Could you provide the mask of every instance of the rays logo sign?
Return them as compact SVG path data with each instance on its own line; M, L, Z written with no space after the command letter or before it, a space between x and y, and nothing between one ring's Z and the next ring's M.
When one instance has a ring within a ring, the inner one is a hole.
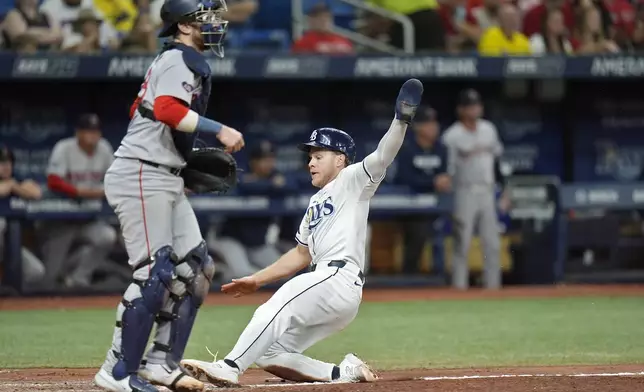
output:
M335 208L332 201L332 199L330 196L320 203L314 204L310 206L307 211L308 221L308 226L309 230L312 230L320 224L324 218L331 215L335 212Z

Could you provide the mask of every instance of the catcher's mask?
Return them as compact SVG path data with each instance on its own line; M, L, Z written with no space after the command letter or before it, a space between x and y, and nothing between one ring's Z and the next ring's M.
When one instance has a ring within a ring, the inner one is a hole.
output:
M216 2L210 1L202 3L201 8L195 15L196 22L200 24L201 29L201 33L204 39L204 43L206 47L210 48L213 53L219 57L223 58L224 54L223 39L224 41L228 26L228 22L222 18L222 13L227 11L227 8L225 0L220 0ZM215 7L215 3L219 3L219 7Z
M227 30L229 22L223 19L222 14L228 10L225 0L200 1L192 0L166 0L161 10L161 18L165 23L158 37L166 37L175 33L177 28L177 23L196 23L199 27L204 41L204 45L220 58L224 58L224 50L223 43Z

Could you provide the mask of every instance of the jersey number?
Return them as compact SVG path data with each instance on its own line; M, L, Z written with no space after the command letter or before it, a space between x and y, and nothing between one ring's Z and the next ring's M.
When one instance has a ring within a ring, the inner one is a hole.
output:
M143 99L147 91L149 82L151 75L153 67L151 66L148 70L146 74L145 78L142 84L141 85L140 90L138 94L138 98Z
M159 56L152 62L152 63L149 68L144 79L144 81L141 85L140 90L138 94L138 98L143 99L148 89L149 82L151 77L152 71L154 68L159 59L163 56L163 54Z

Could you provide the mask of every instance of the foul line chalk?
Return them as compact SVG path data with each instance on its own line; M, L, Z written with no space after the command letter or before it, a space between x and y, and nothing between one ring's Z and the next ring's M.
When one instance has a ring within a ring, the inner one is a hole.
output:
M426 377L418 378L418 380L432 381L449 380L485 379L508 378L544 377L621 377L644 376L644 372L622 372L618 373L593 373L571 374L512 374L490 375L455 376L446 376Z

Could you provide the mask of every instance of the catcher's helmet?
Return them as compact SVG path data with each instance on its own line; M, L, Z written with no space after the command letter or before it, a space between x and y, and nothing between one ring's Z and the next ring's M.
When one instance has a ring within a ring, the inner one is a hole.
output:
M314 130L310 136L309 142L303 143L298 146L300 150L308 152L313 147L317 147L339 152L345 154L350 165L355 161L356 149L355 143L352 137L344 131L334 128L325 127Z
M223 41L227 31L228 21L224 20L221 15L227 8L225 0L202 1L198 0L165 0L161 9L160 14L163 25L158 37L167 37L176 34L178 23L195 23L200 25L201 31L205 46L209 48L219 57L224 57Z

